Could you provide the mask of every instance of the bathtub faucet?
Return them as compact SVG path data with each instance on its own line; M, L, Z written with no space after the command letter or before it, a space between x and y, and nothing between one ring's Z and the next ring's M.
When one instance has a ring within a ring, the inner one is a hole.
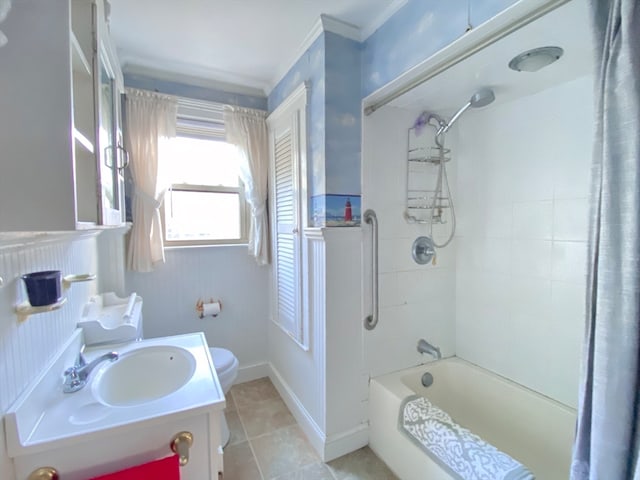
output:
M417 351L422 354L427 353L431 355L437 360L441 359L442 357L439 347L436 347L423 339L419 339L417 346Z

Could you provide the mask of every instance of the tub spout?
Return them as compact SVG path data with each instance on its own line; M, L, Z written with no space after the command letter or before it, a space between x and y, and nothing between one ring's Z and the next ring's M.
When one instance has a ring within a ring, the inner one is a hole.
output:
M417 346L417 351L422 354L426 353L431 355L437 360L441 359L442 357L441 353L439 348L431 344L424 339L419 339Z

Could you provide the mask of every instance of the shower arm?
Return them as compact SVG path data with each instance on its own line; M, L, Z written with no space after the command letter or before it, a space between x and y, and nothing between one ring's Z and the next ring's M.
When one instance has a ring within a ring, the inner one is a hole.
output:
M442 122L436 134L437 138L438 137L446 133L450 128L457 120L468 108L472 106L472 102L470 100L454 114L451 119L447 122Z

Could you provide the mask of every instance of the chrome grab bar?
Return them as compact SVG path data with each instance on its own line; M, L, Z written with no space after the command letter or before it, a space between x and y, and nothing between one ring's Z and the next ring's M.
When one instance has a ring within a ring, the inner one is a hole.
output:
M367 330L372 330L376 327L379 318L378 297L378 222L377 217L374 211L369 209L364 212L362 219L367 223L372 225L372 309L372 314L366 317L364 321L364 325Z

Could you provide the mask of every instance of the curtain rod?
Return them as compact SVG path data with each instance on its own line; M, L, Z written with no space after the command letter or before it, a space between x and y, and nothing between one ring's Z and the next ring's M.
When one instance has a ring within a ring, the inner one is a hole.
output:
M434 65L425 72L394 91L384 96L379 100L365 107L363 111L365 116L369 116L377 110L455 65L520 28L534 21L571 0L555 0L533 9L524 15L517 18L495 31L482 36L468 48L458 53L447 56L447 47L420 63L434 62L440 54L445 58ZM473 35L483 35L477 30L471 30L454 42ZM507 7L508 10L515 7ZM412 68L418 68L419 64Z

